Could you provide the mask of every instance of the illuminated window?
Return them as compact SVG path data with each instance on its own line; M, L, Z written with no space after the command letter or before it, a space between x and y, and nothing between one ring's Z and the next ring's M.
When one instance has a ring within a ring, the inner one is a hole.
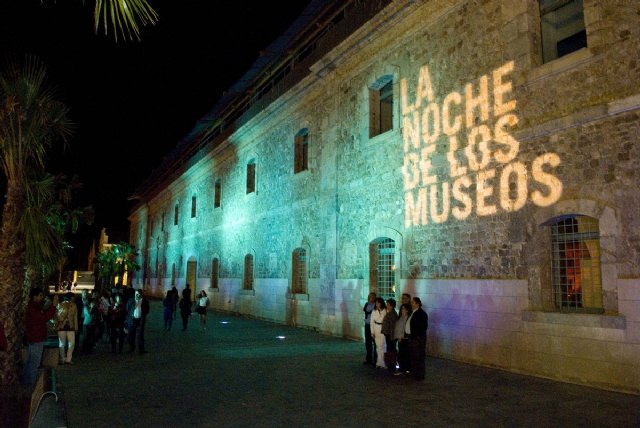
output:
M296 248L292 254L292 294L307 294L307 259L306 250L303 248Z
M219 271L219 259L215 257L212 261L211 278L211 288L217 289L218 287Z
M551 227L552 247L552 262L553 298L556 308L563 311L601 312L603 307L600 259L599 225L597 219L580 215L569 215L556 218L546 223Z
M214 208L219 208L221 205L221 179L217 179L215 182L214 187Z
M298 173L302 171L308 170L308 129L304 128L297 133L294 139L294 173Z
M256 165L255 160L252 159L247 165L247 169L246 170L247 174L246 181L246 193L249 194L255 192L256 188Z
M253 255L247 254L244 259L244 270L243 285L243 289L248 290L253 290Z
M583 4L583 0L540 0L541 38L542 44L543 62L548 62L588 46L584 21Z
M386 298L395 297L395 241L389 238L383 237L372 241L369 248L370 258L369 257L370 268L370 291L377 293L379 297Z
M174 225L178 225L179 213L179 207L177 203L174 208Z
M196 195L192 196L191 213L191 218L195 218L196 216Z
M393 82L391 76L384 76L373 84L369 89L369 136L374 137L392 129L393 115Z

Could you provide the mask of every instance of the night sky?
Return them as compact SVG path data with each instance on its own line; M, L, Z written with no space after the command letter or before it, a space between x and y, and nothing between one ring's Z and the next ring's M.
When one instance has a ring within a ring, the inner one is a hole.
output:
M93 2L72 1L2 0L0 4L0 61L32 54L43 60L48 69L49 82L57 88L58 98L71 107L70 116L77 128L65 151L59 147L51 151L48 170L52 173L78 174L85 188L75 198L79 205L93 204L97 219L92 227L85 226L73 240L76 250L71 263L85 264L82 255L102 228L106 228L111 242L128 241L128 214L132 204L127 199L178 141L211 109L222 92L235 83L256 59L260 50L265 48L288 27L310 1L304 0L282 2L227 0L195 0L149 1L159 15L158 24L141 29L141 41L115 41L111 35L94 34Z

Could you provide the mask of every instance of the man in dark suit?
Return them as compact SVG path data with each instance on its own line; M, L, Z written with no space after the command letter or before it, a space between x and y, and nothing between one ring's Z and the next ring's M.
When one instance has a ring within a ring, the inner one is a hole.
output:
M413 297L410 303L412 308L412 312L405 325L405 336L408 340L408 345L411 362L411 375L418 380L424 380L425 376L426 340L426 336L428 325L428 315L422 308L421 300L417 297Z

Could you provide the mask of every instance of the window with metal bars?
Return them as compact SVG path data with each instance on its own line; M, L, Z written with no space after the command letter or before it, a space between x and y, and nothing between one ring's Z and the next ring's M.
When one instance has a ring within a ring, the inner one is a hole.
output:
M253 262L254 262L252 254L246 254L244 260L244 270L243 285L243 289L248 290L253 290Z
M306 250L303 248L296 248L292 254L292 294L306 294L307 290L307 261Z
M391 297L395 297L395 241L389 238L384 237L375 239L370 245L370 291L376 292L379 297L386 299Z
M213 258L212 262L211 275L211 288L216 289L218 288L219 270L219 259L217 258Z
M551 223L553 296L555 307L562 311L591 312L603 312L600 258L599 224L597 219L591 217L579 215L567 215L558 218Z

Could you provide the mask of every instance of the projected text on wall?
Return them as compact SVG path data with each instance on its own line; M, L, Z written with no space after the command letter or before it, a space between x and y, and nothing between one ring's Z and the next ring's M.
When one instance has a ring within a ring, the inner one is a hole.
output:
M423 66L420 71L414 97L409 100L407 79L400 80L404 152L403 178L405 197L405 227L445 222L451 219L464 220L471 216L489 216L502 212L519 211L529 201L538 206L549 206L558 201L562 192L562 183L553 172L562 163L557 153L542 153L529 164L517 160L521 145L512 134L519 120L516 114L517 103L513 96L513 86L510 75L515 65L512 60L465 86L463 92L451 91L439 103L436 99L428 66Z

